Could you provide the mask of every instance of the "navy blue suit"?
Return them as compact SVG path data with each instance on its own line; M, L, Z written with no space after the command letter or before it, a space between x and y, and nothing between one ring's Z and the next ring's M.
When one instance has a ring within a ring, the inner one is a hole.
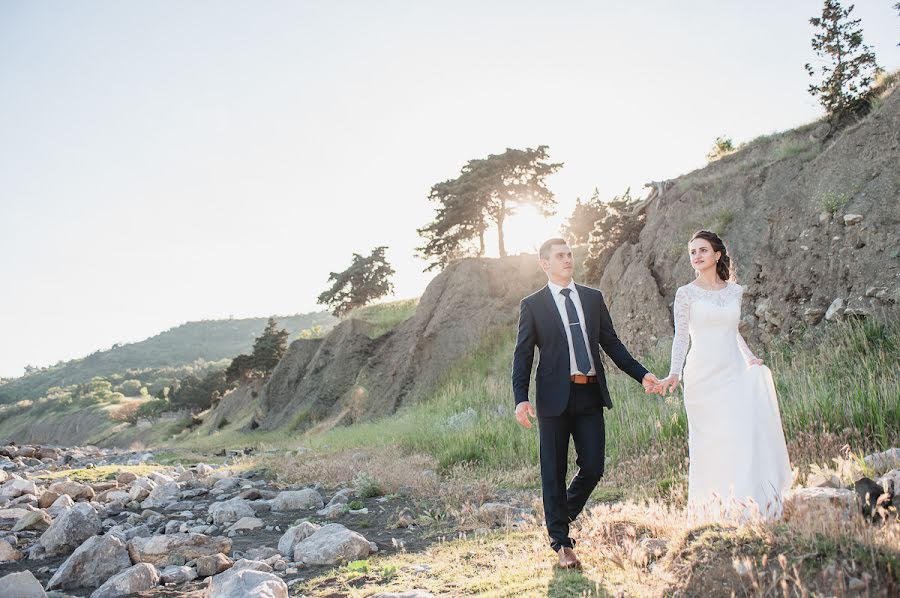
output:
M535 348L539 348L540 358L536 378L535 408L538 419L543 500L546 520L552 546L556 551L562 546L572 547L574 543L568 536L569 523L577 517L603 473L605 454L605 429L602 407L613 408L599 352L601 347L619 369L641 383L648 370L631 356L617 335L601 293L597 289L575 284L584 315L584 327L589 341L588 346L596 371L597 383L575 384L570 379L571 368L567 335L550 287L546 286L521 301L517 341L513 359L512 378L513 392L516 404L527 401ZM568 446L570 435L575 443L578 471L567 490L566 485Z

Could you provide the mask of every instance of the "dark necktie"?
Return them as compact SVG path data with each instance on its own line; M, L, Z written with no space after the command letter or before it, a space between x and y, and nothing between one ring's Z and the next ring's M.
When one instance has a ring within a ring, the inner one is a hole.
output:
M576 361L577 368L581 373L586 375L590 370L590 363L583 333L576 308L570 295L572 290L568 288L564 288L560 291L565 297L565 303Z

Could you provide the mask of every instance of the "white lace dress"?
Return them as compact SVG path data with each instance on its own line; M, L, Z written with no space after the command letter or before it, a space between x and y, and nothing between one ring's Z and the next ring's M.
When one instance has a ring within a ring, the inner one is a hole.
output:
M692 522L731 520L742 521L759 517L774 518L781 516L784 493L790 488L792 477L771 370L763 365L748 365L755 358L738 330L743 289L739 284L729 282L725 288L718 290L705 290L694 284L687 284L677 289L674 306L675 336L673 341L670 373L679 374L684 385L684 401L688 419L690 468L689 473L688 514Z

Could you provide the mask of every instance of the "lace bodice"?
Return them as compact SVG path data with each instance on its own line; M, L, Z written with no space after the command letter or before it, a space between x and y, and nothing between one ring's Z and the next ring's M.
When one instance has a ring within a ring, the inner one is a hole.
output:
M734 334L741 353L747 361L755 358L737 328L740 316L740 309L743 291L743 286L728 281L726 288L718 290L706 290L692 283L679 287L676 293L673 309L674 313L675 333L672 346L670 373L681 376L687 354L692 332L691 312L692 306L703 303L726 309L728 317L723 320L725 327L722 331L727 334Z

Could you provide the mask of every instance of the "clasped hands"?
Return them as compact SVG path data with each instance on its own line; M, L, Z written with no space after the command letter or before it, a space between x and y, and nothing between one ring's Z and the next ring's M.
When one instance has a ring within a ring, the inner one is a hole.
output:
M679 375L673 373L660 381L654 374L648 372L643 378L642 383L647 394L659 394L663 396L673 391L680 381ZM748 366L762 365L763 361L757 358L753 358L748 361Z

